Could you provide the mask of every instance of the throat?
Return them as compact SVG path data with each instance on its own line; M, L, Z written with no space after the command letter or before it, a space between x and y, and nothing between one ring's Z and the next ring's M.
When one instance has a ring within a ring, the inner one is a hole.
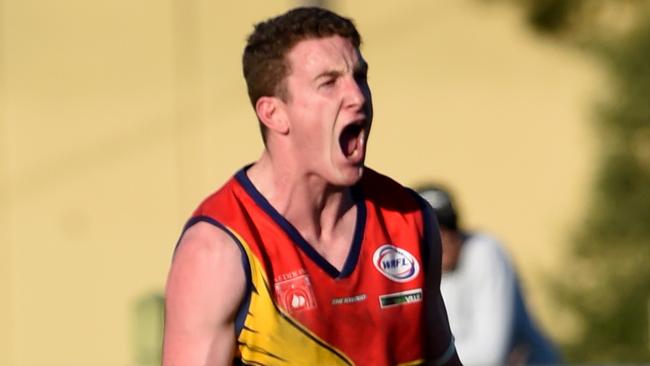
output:
M322 221L317 224L313 223L307 226L300 227L296 226L301 235L304 240L304 244L309 246L328 263L338 271L342 271L353 247L357 221L357 207L353 204L339 216L339 215L332 221Z
M348 235L327 239L322 238L318 241L315 237L308 241L309 245L328 263L338 271L341 272L344 267L353 245L353 236L354 229Z

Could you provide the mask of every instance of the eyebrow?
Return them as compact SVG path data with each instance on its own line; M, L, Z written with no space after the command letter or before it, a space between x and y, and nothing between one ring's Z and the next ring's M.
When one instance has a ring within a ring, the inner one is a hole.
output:
M339 76L343 73L341 71L335 70L327 70L317 75L314 79L314 81L318 81L319 79L326 78L334 78Z
M338 77L344 73L339 70L327 70L322 72L316 76L313 80L317 81L322 78L333 78ZM353 74L363 73L367 73L369 68L368 63L364 60L360 60L362 61L354 65L353 70Z

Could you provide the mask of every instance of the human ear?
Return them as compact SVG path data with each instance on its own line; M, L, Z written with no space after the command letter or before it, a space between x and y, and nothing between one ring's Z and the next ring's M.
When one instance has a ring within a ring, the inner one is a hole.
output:
M281 134L287 134L289 131L289 126L287 117L282 107L282 103L278 97L264 96L258 99L255 106L256 113L259 119L268 129Z

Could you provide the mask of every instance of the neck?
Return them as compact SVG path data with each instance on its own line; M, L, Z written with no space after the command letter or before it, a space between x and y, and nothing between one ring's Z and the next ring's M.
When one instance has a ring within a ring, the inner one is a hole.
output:
M316 242L335 236L338 225L346 214L351 212L354 204L349 187L335 187L315 174L294 169L286 161L279 162L274 160L266 151L261 157L247 172L248 177L257 189L279 213L285 217L306 239L310 238Z

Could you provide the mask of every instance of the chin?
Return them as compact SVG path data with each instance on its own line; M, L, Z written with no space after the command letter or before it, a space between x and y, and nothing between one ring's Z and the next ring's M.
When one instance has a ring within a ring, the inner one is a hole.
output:
M366 166L360 165L362 166L348 168L339 175L340 179L337 185L346 186L352 186L359 182L363 175Z

